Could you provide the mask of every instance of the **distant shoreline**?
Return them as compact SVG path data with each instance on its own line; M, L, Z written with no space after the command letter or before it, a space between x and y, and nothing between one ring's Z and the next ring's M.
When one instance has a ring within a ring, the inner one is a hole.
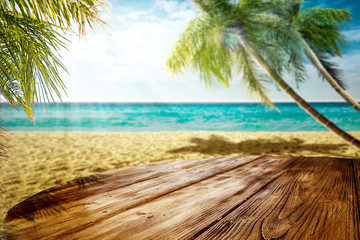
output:
M58 131L107 132L147 132L170 131L219 131L234 132L238 131L255 132L264 131L268 132L307 131L328 131L295 103L276 103L277 110L264 106L259 103L68 103L41 105L36 105L34 110L35 122L31 121L24 112L8 110L1 114L0 121L8 130L17 131ZM348 104L340 102L324 103L312 103L316 109L345 131L360 131L360 124L359 113Z
M50 131L46 130L40 131L36 131L28 130L30 131L12 129L11 132L18 132L16 133L22 132L43 133L52 133L50 132L59 133L63 132L66 133L122 133L126 134L137 133L192 133L196 132L203 133L215 133L219 132L226 133L243 133L247 134L258 133L280 133L278 134L285 133L308 133L306 132L313 133L331 133L331 132L327 130L321 131L316 130L302 131L248 131L223 131L215 130L211 131L207 130L185 130L163 131L102 131L98 130L88 131L74 131L70 130L66 131L65 129L63 130L52 130ZM360 131L355 130L353 131L346 131L349 133L355 133L360 132Z
M49 105L62 104L263 104L260 102L255 101L253 102L249 101L239 102L164 102L160 101L148 102L138 102L134 101L126 102L90 102L92 101L87 102L83 101L73 102L69 101L69 102L65 101L63 102L57 102L39 103L35 103L35 105L46 105L51 104ZM321 100L322 101L309 101L307 102L311 104L314 103L342 103L349 104L345 101ZM297 104L297 103L293 101L273 101L274 104L281 103L289 103L298 105ZM0 101L1 104L7 104L6 102Z

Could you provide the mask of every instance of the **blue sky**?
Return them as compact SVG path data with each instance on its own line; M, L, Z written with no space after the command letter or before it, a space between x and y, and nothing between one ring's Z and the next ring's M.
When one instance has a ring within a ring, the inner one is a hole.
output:
M198 14L190 0L177 1L173 0L142 0L138 1L124 0L111 1L107 14L103 14L103 19L109 24L106 30L96 29L95 33L88 31L86 38L80 39L75 36L67 36L72 41L69 45L69 51L62 51L63 62L69 70L70 75L63 73L61 75L67 87L67 96L63 95L63 101L68 102L240 102L259 101L255 97L247 95L246 90L241 87L241 78L237 77L231 82L230 89L220 85L212 89L208 89L200 81L198 76L188 73L172 78L170 73L166 71L165 64L172 47L188 22ZM360 100L360 0L315 0L307 2L304 7L333 7L349 9L353 14L354 20L344 27L344 32L351 44L349 47L344 48L344 57L335 59L344 71L344 75L349 87L348 91L355 99ZM342 99L328 84L319 79L316 71L311 66L307 65L309 79L297 89L298 93L309 101L341 101ZM287 95L276 89L273 85L268 85L270 96L273 101L292 101ZM295 87L291 79L285 79Z

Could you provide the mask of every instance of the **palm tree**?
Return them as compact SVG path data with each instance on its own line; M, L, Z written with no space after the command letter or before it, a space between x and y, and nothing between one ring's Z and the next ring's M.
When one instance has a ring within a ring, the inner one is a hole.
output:
M78 35L85 35L85 29L88 27L92 28L96 24L104 27L105 23L100 18L100 14L106 5L103 0L0 0L0 99L2 96L12 109L22 108L29 118L33 119L33 107L35 102L43 102L53 100L55 95L61 99L61 91L65 91L65 87L59 76L59 69L66 70L65 66L61 63L60 59L59 50L66 47L67 39L60 33L73 33L77 27ZM0 175L4 177L3 168L4 164L9 158L7 149L4 144L0 141ZM4 190L2 179L0 179L0 195L3 196ZM4 138L4 128L0 125L0 137Z
M60 62L59 50L66 47L67 40L60 33L69 33L74 31L74 25L77 26L79 35L85 35L86 24L92 28L94 24L99 24L103 26L105 23L101 20L99 15L106 5L103 0L66 0L62 1L54 0L2 0L0 6L0 93L10 105L11 107L17 109L19 104L29 117L33 119L32 108L34 103L47 100L54 99L54 94L60 98L60 91L65 91L65 87L59 76L58 68L66 70L65 66Z
M268 27L278 20L278 16L273 14L270 10L277 6L271 3L258 0L239 0L237 4L227 0L193 0L201 14L190 22L175 45L166 65L172 73L180 73L189 66L194 71L200 73L200 77L206 84L211 85L218 81L228 86L230 80L236 75L242 73L243 84L247 87L249 92L258 95L265 104L273 106L266 94L266 89L263 83L272 80L292 98L302 108L324 126L354 146L360 149L360 141L356 139L338 127L311 106L301 97L281 78L280 74L283 69L289 67L286 63L284 48L280 48L272 43L266 43L264 37L272 29ZM295 74L301 77L302 68L295 65ZM256 66L260 66L267 76L263 76ZM295 62L302 62L294 56ZM299 47L294 45L293 49Z
M289 22L289 27L285 30L291 33L295 40L300 43L300 48L296 49L297 53L295 55L300 54L301 50L317 69L322 77L354 108L360 112L360 106L357 101L350 96L345 90L346 86L341 78L341 73L336 64L329 61L329 57L337 56L341 57L341 52L340 45L346 45L347 43L344 36L341 33L340 25L346 23L351 19L351 15L349 11L344 9L322 8L308 8L300 11L302 2L304 1L300 0L293 1L275 0L280 7L276 12L278 14ZM282 35L281 30L279 35Z

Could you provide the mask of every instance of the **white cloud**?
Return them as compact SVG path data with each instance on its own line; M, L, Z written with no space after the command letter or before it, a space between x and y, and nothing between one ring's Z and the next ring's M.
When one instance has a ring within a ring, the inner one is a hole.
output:
M360 77L359 73L360 65L360 50L355 50L345 55L343 58L339 59L339 64L341 68L344 72L344 78L348 86L347 90L352 96L358 100L360 100Z
M131 102L134 98L144 100L144 96L150 99L162 99L156 91L165 89L158 87L162 84L173 84L170 74L165 71L166 60L174 44L188 21L197 15L190 2L181 2L157 0L152 7L141 9L111 5L108 16L113 15L116 19L108 18L109 25L106 31L98 29L95 34L89 31L86 39L80 39L76 36L70 37L71 41L68 52L63 52L63 61L69 71L70 75L63 75L68 91L69 98L64 100L71 101L126 101L126 95ZM141 85L146 85L148 93L139 90ZM195 78L183 78L181 82L187 81L192 82ZM149 88L155 86L154 90ZM121 95L120 99L117 95Z
M164 72L166 59L172 47L188 20L196 15L195 11L191 9L190 3L182 3L162 1L156 1L154 7L147 10L135 11L129 12L126 16L122 15L121 21L113 24L109 26L110 35L104 31L100 30L95 34L89 33L86 39L79 40L77 37L73 37L69 52L64 53L64 62L69 69L70 74L69 80L80 73L86 76L88 80L95 81L100 83L107 82L121 82L168 81L171 77ZM154 13L161 6L167 13L165 18L160 19ZM143 19L156 19L156 21L149 21Z
M164 10L168 15L167 17L170 19L179 19L183 20L188 21L196 16L194 9L190 3L186 1L182 2L172 1L160 0L156 0L154 5L156 10L157 9Z
M166 12L171 14L177 10L184 10L184 8L185 2L184 4L176 2L176 1L157 0L156 0L154 5L155 7L156 8L165 10Z
M349 42L360 42L360 29L354 29L350 30L344 31L344 34Z
M107 32L100 29L94 34L89 31L87 38L80 40L76 37L71 37L72 42L68 52L63 52L63 61L69 70L71 76L63 75L68 91L69 98L63 100L70 101L253 101L258 99L251 97L247 97L245 92L240 86L238 79L231 84L231 90L221 87L211 91L207 90L197 77L189 74L172 81L170 74L165 71L166 60L174 44L190 19L194 18L197 14L190 1L184 1L180 2L174 1L156 0L153 5L148 8L134 8L130 6L122 7L111 6L109 13L115 16L116 20L109 18ZM359 67L360 52L355 52L350 55L346 55L343 59L338 60L346 73L346 78L351 79L349 84L355 97L360 98L358 71ZM326 84L314 79L303 84L300 92L306 96L309 101L315 97L338 99L336 94L330 96L318 93ZM271 95L273 100L289 100L286 95L278 92L275 88L271 88ZM358 31L348 32L354 39L358 39ZM318 75L314 71L309 74L312 79Z

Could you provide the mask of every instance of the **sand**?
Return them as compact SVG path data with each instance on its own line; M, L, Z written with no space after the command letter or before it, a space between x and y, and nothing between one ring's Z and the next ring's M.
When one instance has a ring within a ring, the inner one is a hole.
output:
M157 132L125 133L121 132L113 133L55 132L15 132L7 134L10 138L7 143L11 151L11 164L6 165L7 178L6 182L8 207L12 206L40 191L76 178L110 170L139 165L168 161L225 156L248 155L277 155L326 156L352 158L360 158L360 151L331 133L325 132L254 132L250 133L240 132ZM360 138L360 132L351 132L355 137ZM0 216L4 218L4 210Z

